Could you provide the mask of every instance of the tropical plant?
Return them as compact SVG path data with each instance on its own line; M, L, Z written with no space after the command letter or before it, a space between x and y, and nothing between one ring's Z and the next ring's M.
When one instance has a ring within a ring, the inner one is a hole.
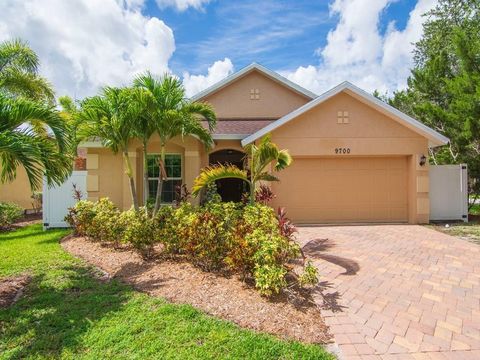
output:
M166 172L164 167L165 159L165 148L168 141L175 137L193 135L203 143L207 149L211 148L213 144L213 140L210 134L216 123L216 117L213 108L208 104L200 102L194 102L187 99L184 88L180 80L173 76L168 74L158 78L148 72L137 77L134 81L134 86L149 91L153 99L153 104L149 108L149 112L148 117L142 119L146 122L139 125L142 134L142 138L149 138L152 134L151 132L153 128L159 137L161 149L159 163L160 168L154 209L153 214L155 215L159 208L161 203L162 186L166 176ZM202 120L207 123L208 129L202 125Z
M192 195L197 196L204 187L211 183L221 179L230 178L237 178L246 181L250 187L250 202L252 205L255 201L257 183L261 181L278 181L279 179L266 169L273 163L273 167L275 171L279 171L291 165L292 159L287 150L279 150L277 146L271 141L271 136L267 135L260 140L259 145L250 144L245 147L247 166L247 170L243 170L233 165L225 165L221 164L212 166L205 168L195 180L192 190Z
M54 184L61 184L70 175L72 167L72 157L69 151L69 144L68 127L61 118L56 110L51 106L22 98L11 98L0 94L0 161L1 169L0 178L1 182L13 181L16 177L17 168L21 165L25 169L32 191L40 188L44 174L49 185ZM48 128L50 132L46 134L42 131L38 132L36 127L27 126L33 121L42 128Z
M68 96L63 96L58 98L58 102L61 108L59 114L69 128L70 144L72 149L72 153L75 154L77 153L77 148L81 142L87 139L91 135L92 131L90 122L84 120L81 115L82 108L80 102L74 100Z
M255 201L262 204L266 205L275 198L275 194L273 192L270 187L264 184L262 184L256 189L255 196Z
M292 222L287 216L287 213L284 207L279 207L277 211L277 217L280 233L284 236L292 240L293 240L294 234L298 231L294 224Z
M142 75L134 79L134 86L138 88L136 100L139 105L143 107L143 111L135 123L134 130L136 137L140 139L142 143L143 163L143 203L147 205L149 192L148 157L148 152L147 145L153 135L157 129L157 113L156 102L155 102L151 92L141 85Z
M0 94L11 97L17 97L22 96L37 101L47 102L53 104L54 100L54 92L52 86L43 78L38 75L39 60L37 54L29 47L27 43L18 39L4 41L0 43Z
M131 199L136 212L139 208L133 170L129 154L129 147L130 141L136 137L135 125L140 117L141 119L143 109L142 104L138 102L138 89L128 88L123 88L105 87L100 95L85 99L82 103L82 111L80 117L85 121L89 122L89 130L91 135L100 138L104 146L116 153L121 152L126 166L125 172L129 180Z

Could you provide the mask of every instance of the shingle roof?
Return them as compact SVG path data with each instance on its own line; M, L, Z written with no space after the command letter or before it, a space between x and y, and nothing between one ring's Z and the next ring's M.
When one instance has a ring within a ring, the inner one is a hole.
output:
M274 122L276 119L220 119L217 121L217 125L213 132L213 138L223 135L229 135L231 136L238 135L238 138L243 138L255 133L266 126ZM207 123L203 121L203 125L207 128Z

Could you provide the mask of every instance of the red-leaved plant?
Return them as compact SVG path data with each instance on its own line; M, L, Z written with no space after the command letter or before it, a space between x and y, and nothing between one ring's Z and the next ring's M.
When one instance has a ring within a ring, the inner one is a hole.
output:
M279 225L279 227L281 235L286 237L293 241L294 238L294 233L298 232L297 229L292 222L287 216L287 213L284 207L279 207L277 211L277 217Z
M181 185L177 185L175 188L175 199L174 203L176 207L180 206L182 204L187 202L191 197L191 193L185 183Z
M269 186L263 184L256 190L255 195L255 201L262 204L267 205L275 196Z

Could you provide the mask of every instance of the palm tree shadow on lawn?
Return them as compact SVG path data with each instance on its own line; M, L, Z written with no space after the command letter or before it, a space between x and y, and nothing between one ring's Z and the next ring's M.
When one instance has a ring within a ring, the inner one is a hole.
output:
M92 270L81 266L67 265L60 269L61 275L47 275L43 274L35 276L27 288L24 296L19 301L9 308L0 310L0 322L5 324L0 330L2 339L17 338L26 334L33 334L10 354L10 358L43 357L59 357L65 349L75 351L81 344L81 338L87 332L94 322L120 310L130 296L132 290L116 281L102 282L92 276ZM4 346L0 341L0 349Z

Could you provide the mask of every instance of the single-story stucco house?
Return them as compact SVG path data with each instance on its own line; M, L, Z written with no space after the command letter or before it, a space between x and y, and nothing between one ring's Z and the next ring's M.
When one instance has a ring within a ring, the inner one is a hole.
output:
M165 203L173 201L176 185L183 183L190 187L202 168L215 163L230 163L242 166L243 146L256 141L269 132L279 148L288 149L293 158L293 165L277 174L281 182L270 184L276 196L271 206L285 206L290 217L297 223L341 223L386 222L425 223L429 221L429 166L427 160L429 148L448 144L448 139L430 128L381 101L350 83L345 82L318 96L264 67L254 63L192 97L197 101L206 101L213 105L219 121L214 133L215 147L207 153L200 141L193 137L175 139L168 144L166 164L168 177L162 196ZM124 172L124 164L120 155L116 155L96 141L83 143L87 153L87 187L89 199L96 200L102 197L108 197L122 208L129 208L131 204L128 182ZM239 180L222 180L218 185L219 192L224 200L239 200L244 186ZM145 198L142 186L142 155L140 142L135 141L131 147L140 204ZM150 196L154 195L158 173L154 157L160 150L159 140L153 137L148 150L152 156L150 168ZM12 184L2 185L0 199L16 201L30 191L13 186L23 178L21 173L20 178Z

